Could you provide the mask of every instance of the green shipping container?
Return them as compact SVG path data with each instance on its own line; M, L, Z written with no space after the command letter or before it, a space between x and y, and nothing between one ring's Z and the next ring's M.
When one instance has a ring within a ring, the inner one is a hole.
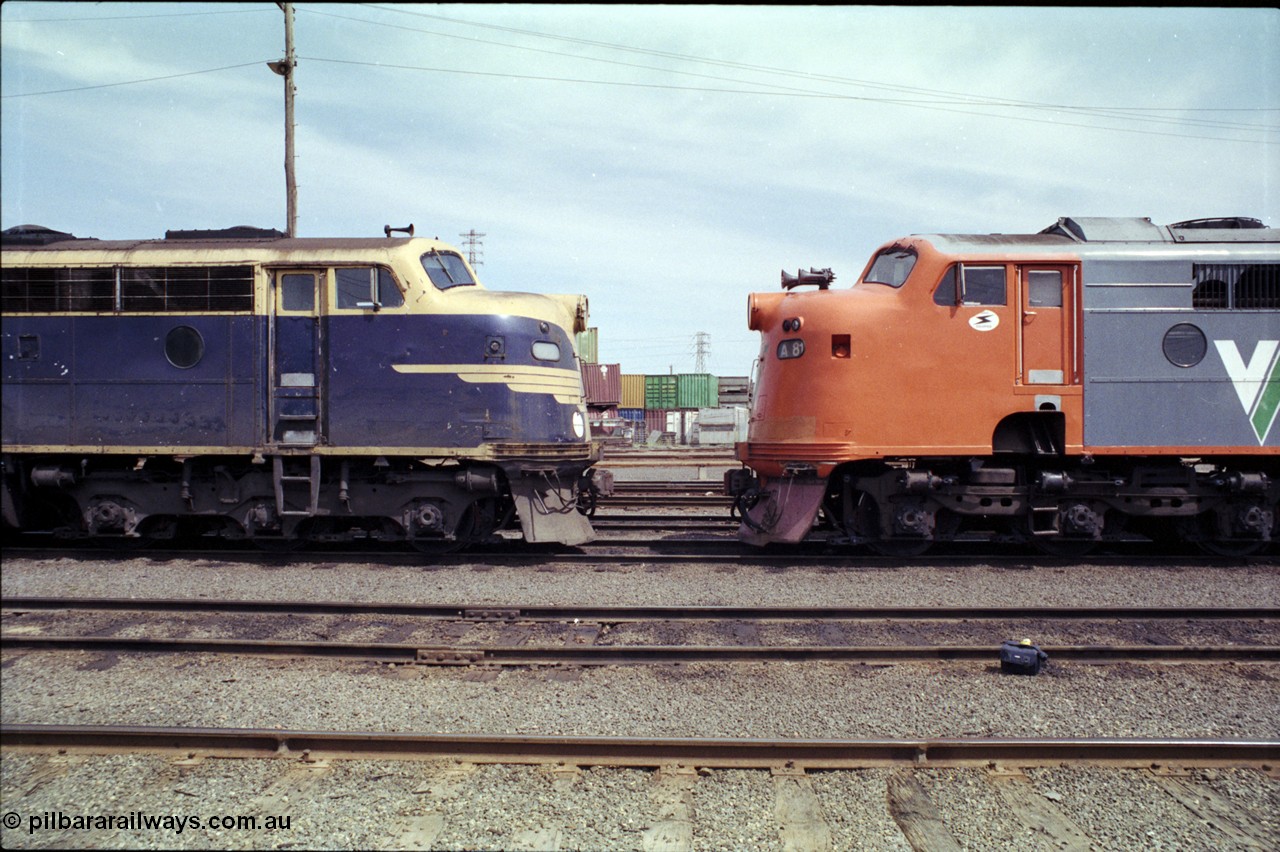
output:
M710 374L680 374L676 376L677 382L676 404L674 408L686 409L715 408L718 404L719 383L717 378Z
M677 377L673 375L650 375L645 377L645 409L650 410L669 409L676 408L677 392Z
M579 357L583 363L593 364L598 363L598 328L589 328L584 332L578 332L575 342Z

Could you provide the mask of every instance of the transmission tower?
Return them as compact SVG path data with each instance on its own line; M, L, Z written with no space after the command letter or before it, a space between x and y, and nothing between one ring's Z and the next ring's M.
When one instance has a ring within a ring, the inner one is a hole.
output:
M705 332L698 332L695 336L695 373L705 373L707 357L709 351L710 335Z
M468 262L473 268L483 264L482 238L487 235L471 230L460 235L464 241L468 256Z

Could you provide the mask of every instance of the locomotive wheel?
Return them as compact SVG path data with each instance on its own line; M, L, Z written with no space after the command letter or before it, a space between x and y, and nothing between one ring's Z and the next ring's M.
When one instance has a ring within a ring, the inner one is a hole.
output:
M927 552L934 542L929 539L907 539L882 539L869 543L869 547L877 553L883 556L898 558L907 558L920 556Z
M100 536L90 539L91 547L120 551L137 551L150 547L155 541L149 537L143 536Z
M306 543L305 539L299 537L287 538L254 537L250 540L263 552L281 554L295 552L303 548Z
M938 538L948 538L959 529L960 517L945 511L938 512L935 529L935 538L880 538L880 509L874 498L866 492L860 491L853 496L853 508L844 518L843 526L846 534L865 540L869 548L880 555L893 558L910 558L922 555L930 549Z
M1266 548L1269 542L1249 540L1213 540L1205 539L1197 542L1198 546L1207 553L1217 556L1226 557L1244 557L1256 555L1263 552Z
M880 539L869 544L873 550L883 556L905 558L920 556L927 552L936 542L949 540L959 531L961 524L961 517L944 509L938 511L935 523L934 537L930 539L912 539L908 538L892 539Z
M468 546L469 542L457 539L451 539L420 537L412 537L409 541L414 550L425 555L445 555L455 553L462 550Z
M498 522L496 505L491 501L478 500L465 509L452 539L429 537L414 537L409 539L411 546L418 552L430 555L444 555L458 552L484 540L496 531Z
M1080 539L1065 537L1056 537L1034 536L1030 543L1039 551L1050 556L1065 558L1077 558L1086 555L1094 550L1099 542L1093 539Z
M1089 537L1077 537L1061 535L1037 535L1032 531L1030 518L1022 517L1013 520L1015 537L1021 542L1029 545L1034 549L1048 556L1063 558L1078 558L1086 555L1094 550L1102 540ZM1104 535L1117 533L1124 524L1117 524L1108 514Z
M94 546L112 550L129 551L145 549L162 541L172 540L176 535L176 522L172 517L156 515L152 515L143 519L136 531L137 535L131 536L116 535L100 536L91 540Z
M1179 530L1185 540L1193 541L1201 550L1210 555L1231 558L1246 557L1256 555L1267 549L1269 542L1259 539L1227 539L1218 537L1219 533L1214 512L1204 512L1199 515L1184 519Z

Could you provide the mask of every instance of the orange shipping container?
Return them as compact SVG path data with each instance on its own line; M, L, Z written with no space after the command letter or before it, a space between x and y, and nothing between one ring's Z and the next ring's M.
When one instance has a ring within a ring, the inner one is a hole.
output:
M645 408L645 376L641 374L622 374L621 379L621 391L620 408L626 408L641 409Z

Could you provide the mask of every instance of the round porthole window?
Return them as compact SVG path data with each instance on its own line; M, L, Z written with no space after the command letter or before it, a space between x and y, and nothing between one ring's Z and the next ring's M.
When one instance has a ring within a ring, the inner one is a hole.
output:
M165 340L165 353L168 360L173 366L184 369L194 367L201 359L204 353L204 340L197 330L189 326L177 326L168 333Z
M1181 323L1171 327L1164 336L1162 346L1165 357L1173 364L1180 367L1191 367L1197 365L1207 354L1207 341L1205 335L1197 326L1187 323Z

